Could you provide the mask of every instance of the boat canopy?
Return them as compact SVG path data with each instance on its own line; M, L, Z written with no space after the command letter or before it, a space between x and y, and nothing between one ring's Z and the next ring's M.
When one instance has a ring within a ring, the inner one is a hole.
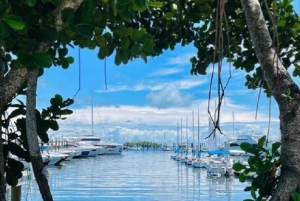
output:
M225 150L214 150L207 153L210 155L217 155L215 154L222 155L228 155L231 153L229 151Z

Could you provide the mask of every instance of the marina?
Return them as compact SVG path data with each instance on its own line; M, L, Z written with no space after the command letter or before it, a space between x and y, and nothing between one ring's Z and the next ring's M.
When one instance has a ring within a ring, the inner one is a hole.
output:
M133 151L125 151L120 155L99 155L95 157L89 157L70 160L72 161L63 161L60 166L45 166L45 172L47 175L53 197L54 200L75 201L98 201L125 200L137 201L141 200L146 201L157 201L170 200L175 201L188 200L223 200L238 201L252 197L246 192L244 192L244 188L250 185L250 182L240 183L237 177L211 177L207 175L207 170L203 168L194 168L171 158L171 152L159 151ZM28 185L23 185L21 201L42 201L37 185L34 181L30 181Z

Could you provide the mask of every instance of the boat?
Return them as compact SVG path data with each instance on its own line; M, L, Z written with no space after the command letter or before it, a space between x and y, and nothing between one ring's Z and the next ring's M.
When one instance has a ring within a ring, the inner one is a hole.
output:
M79 141L75 143L75 146L80 147L82 152L81 153L80 157L93 157L99 154L102 150L102 148L95 146L87 142L83 141Z
M237 138L228 142L229 146L229 149L230 155L234 156L241 155L250 155L241 149L240 146L243 142L246 142L252 145L257 146L257 141L251 136L253 135L247 134L239 134Z
M93 123L94 125L93 116L93 95L91 99L92 101L91 106L91 110L92 128L92 135L82 136L78 138L78 142L83 143L87 143L95 147L97 147L97 155L118 155L122 153L124 149L124 145L123 144L119 144L112 142L102 142L100 138L94 135L94 128Z
M173 151L174 150L173 147L169 146L163 146L163 151Z
M165 131L164 133L164 139L162 145L162 150L165 151L173 151L174 150L172 146L168 146L166 142L165 144Z
M124 149L124 145L112 142L102 142L100 138L95 136L83 136L79 138L79 141L84 142L86 142L94 146L95 146L100 149L98 155L118 155L122 153Z
M68 155L57 152L47 151L48 152L43 152L41 153L43 160L44 165L48 165L46 166L53 165L60 165L62 161L63 162L68 156Z
M118 155L122 154L124 147L124 145L112 142L100 142L98 146L103 147L105 150L104 154L107 155Z

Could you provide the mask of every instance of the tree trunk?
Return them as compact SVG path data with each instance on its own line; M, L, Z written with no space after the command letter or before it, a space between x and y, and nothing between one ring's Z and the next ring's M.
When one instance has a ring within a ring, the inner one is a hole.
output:
M42 197L44 201L53 201L50 189L47 178L43 173L44 168L42 159L40 151L38 144L38 140L36 120L36 91L37 87L38 69L37 69L32 72L29 72L28 77L27 95L26 124L26 131L29 150L30 156L31 161L35 177L39 187Z
M0 135L0 200L6 200L6 183L4 175L5 161L4 162L3 147L2 138ZM1 46L0 49L0 83L2 83L3 79L4 79L5 63L4 61L5 57L5 53L3 48ZM2 95L3 89L2 85L0 85L0 127L2 130L2 114L3 110L2 101L3 103Z
M6 200L6 181L4 176L5 164L3 152L3 148L2 137L0 137L0 200ZM0 128L2 128L2 115L0 115ZM2 114L2 110L0 107L0 112L1 112L0 114Z
M281 200L284 201L289 200L291 192L295 190L300 184L299 176L300 178L300 140L299 136L300 132L300 112L299 108L300 92L298 87L291 78L288 72L278 58L275 47L274 47L258 0L241 0L244 10L247 22L247 24L257 57L261 65L265 80L269 88L279 107L279 113L281 137L281 177L272 197L272 201L277 201ZM287 94L290 90L291 98L288 98L282 94Z

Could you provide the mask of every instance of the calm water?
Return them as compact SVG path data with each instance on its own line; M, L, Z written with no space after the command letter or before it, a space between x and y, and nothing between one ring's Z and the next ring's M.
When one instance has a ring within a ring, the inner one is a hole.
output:
M126 151L118 156L98 156L94 158L77 159L67 162L61 167L47 167L46 169L53 197L55 201L108 201L116 200L123 201L190 201L204 200L219 201L239 201L250 197L249 194L244 192L243 189L250 184L245 183L241 183L235 178L208 178L206 174L206 169L197 169L186 166L170 159L171 152L151 151ZM32 181L29 188L22 187L22 201L42 201L36 183Z

